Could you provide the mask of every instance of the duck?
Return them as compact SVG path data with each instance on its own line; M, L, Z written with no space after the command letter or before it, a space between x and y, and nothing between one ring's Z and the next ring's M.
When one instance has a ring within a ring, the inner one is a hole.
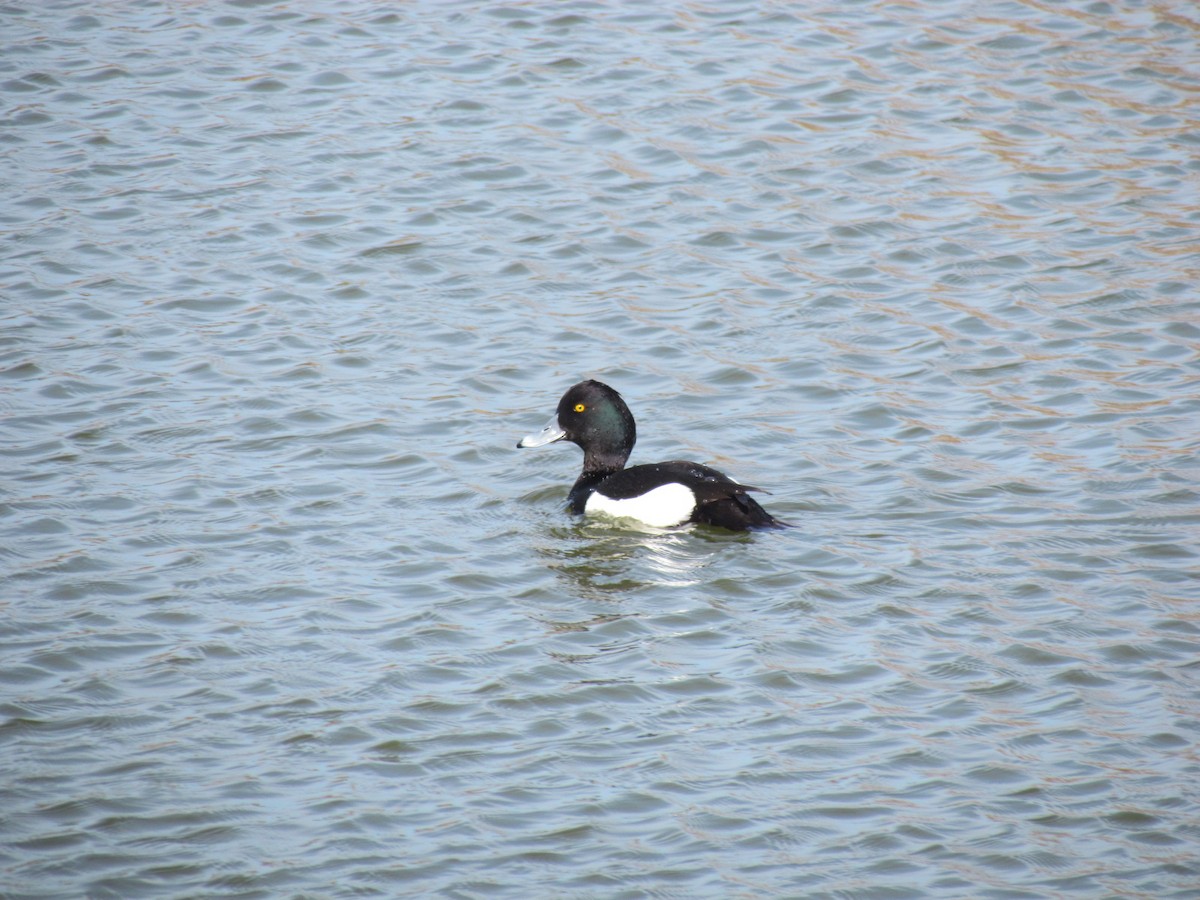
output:
M737 531L789 527L769 513L747 492L770 492L737 482L714 468L684 459L625 467L636 440L636 424L628 405L614 388L597 380L584 380L570 387L561 397L554 415L541 431L524 437L517 444L517 448L535 448L562 441L578 444L584 452L582 471L568 494L567 509L574 514L605 514L612 517L633 519L657 529L697 523Z

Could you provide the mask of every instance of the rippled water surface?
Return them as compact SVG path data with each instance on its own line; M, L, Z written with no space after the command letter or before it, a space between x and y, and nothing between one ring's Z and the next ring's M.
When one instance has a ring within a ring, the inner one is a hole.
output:
M1197 300L1200 16L1191 2L440 2L43 3L0 6L0 438L0 611L0 893L8 897L1200 897L1200 546L1200 304ZM798 526L783 533L640 532L611 521L573 522L561 508L581 455L569 444L517 452L515 440L545 423L565 387L589 376L621 389L640 422L635 462L688 456L770 489L767 508Z

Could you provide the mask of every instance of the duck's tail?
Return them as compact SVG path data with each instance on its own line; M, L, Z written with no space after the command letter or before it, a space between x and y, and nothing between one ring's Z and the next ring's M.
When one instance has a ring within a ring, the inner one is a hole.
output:
M701 504L694 512L693 521L737 531L769 528L781 528L792 527L791 523L775 518L751 497L744 493L739 492L731 495Z

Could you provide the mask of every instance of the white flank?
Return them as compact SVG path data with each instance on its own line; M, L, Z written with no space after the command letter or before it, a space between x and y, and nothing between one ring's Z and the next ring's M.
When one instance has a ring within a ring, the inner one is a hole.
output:
M598 492L593 492L586 503L585 510L588 514L603 513L611 516L635 519L655 527L668 527L680 524L689 519L695 504L695 496L689 488L679 483L667 483L637 497L619 500L607 497Z

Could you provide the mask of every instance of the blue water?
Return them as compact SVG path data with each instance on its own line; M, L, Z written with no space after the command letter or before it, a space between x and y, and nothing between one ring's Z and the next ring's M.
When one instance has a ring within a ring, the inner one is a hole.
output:
M498 897L1199 898L1200 388L1197 15L1191 4L608 3L50 3L0 8L0 792L0 893L3 897ZM633 462L689 457L771 491L763 504L798 527L780 533L650 532L562 511L581 456L573 445L515 450L581 377L601 378L623 392L639 423Z

